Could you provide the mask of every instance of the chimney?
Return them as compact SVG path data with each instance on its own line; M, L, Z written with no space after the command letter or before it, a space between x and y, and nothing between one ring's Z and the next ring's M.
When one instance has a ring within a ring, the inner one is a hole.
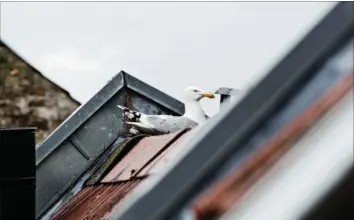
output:
M241 98L246 92L246 91L238 89L229 88L225 87L221 87L214 93L216 94L220 94L220 106L221 106L230 102L232 97L236 97Z
M35 184L36 180L35 159L35 128L12 128L10 129L0 128L0 220L24 219L28 220L35 219Z

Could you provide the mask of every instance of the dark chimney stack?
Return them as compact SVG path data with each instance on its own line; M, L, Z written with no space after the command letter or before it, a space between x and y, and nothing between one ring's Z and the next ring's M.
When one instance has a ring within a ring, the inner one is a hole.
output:
M220 94L220 105L226 103L228 101L230 101L231 96L240 96L244 94L246 92L244 91L239 89L235 89L223 87L221 87L214 93L216 94Z
M36 181L35 156L35 128L12 128L10 129L0 128L0 220L5 220L24 219L28 220L35 219L35 185Z

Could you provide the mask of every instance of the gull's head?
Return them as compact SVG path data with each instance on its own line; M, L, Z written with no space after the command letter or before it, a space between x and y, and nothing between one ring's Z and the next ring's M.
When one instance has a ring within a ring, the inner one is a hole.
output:
M198 101L202 99L203 98L207 98L211 99L215 98L214 94L210 92L203 91L203 90L197 87L193 86L190 86L185 89L185 96L186 100L194 101Z

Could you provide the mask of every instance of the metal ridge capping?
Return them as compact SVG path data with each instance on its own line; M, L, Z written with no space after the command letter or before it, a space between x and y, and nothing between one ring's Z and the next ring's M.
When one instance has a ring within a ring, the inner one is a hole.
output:
M53 151L65 140L77 129L91 116L102 106L115 94L124 87L124 79L122 73L118 74L111 80L97 93L92 97L89 101L82 105L76 110L51 133L38 147L36 151L36 164L37 166Z
M125 80L126 84L127 87L144 96L156 102L173 111L179 115L182 115L184 112L184 103L183 103L153 87L149 85L144 82L139 80L132 76L126 73L124 73Z
M184 106L181 102L126 73L122 71L116 75L98 92L87 102L81 106L75 111L36 148L36 162L37 184L36 197L37 201L36 208L36 218L42 216L77 180L86 170L92 166L100 155L112 146L113 142L118 138L125 127L121 120L121 111L116 106L117 104L126 105L140 111L150 114L168 114L179 115L183 114Z
M81 106L76 110L37 147L36 154L36 165L38 165L54 150L67 138L88 119L111 98L125 86L148 98L180 115L182 115L184 111L184 104L181 102L155 88L143 82L123 71L122 71L115 76L97 93L87 102Z

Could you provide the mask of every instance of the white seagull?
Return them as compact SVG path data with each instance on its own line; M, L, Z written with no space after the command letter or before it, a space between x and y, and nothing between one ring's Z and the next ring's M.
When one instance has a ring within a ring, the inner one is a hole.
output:
M125 123L133 127L129 132L135 134L141 133L154 135L155 134L166 134L174 132L185 129L189 129L193 128L198 125L204 123L208 117L205 113L199 101L203 98L208 98L212 99L215 98L214 93L206 92L199 88L194 86L186 87L184 101L185 107L185 111L184 115L180 116L164 115L150 115L146 114L118 105L116 106L123 110L123 115L126 119Z

